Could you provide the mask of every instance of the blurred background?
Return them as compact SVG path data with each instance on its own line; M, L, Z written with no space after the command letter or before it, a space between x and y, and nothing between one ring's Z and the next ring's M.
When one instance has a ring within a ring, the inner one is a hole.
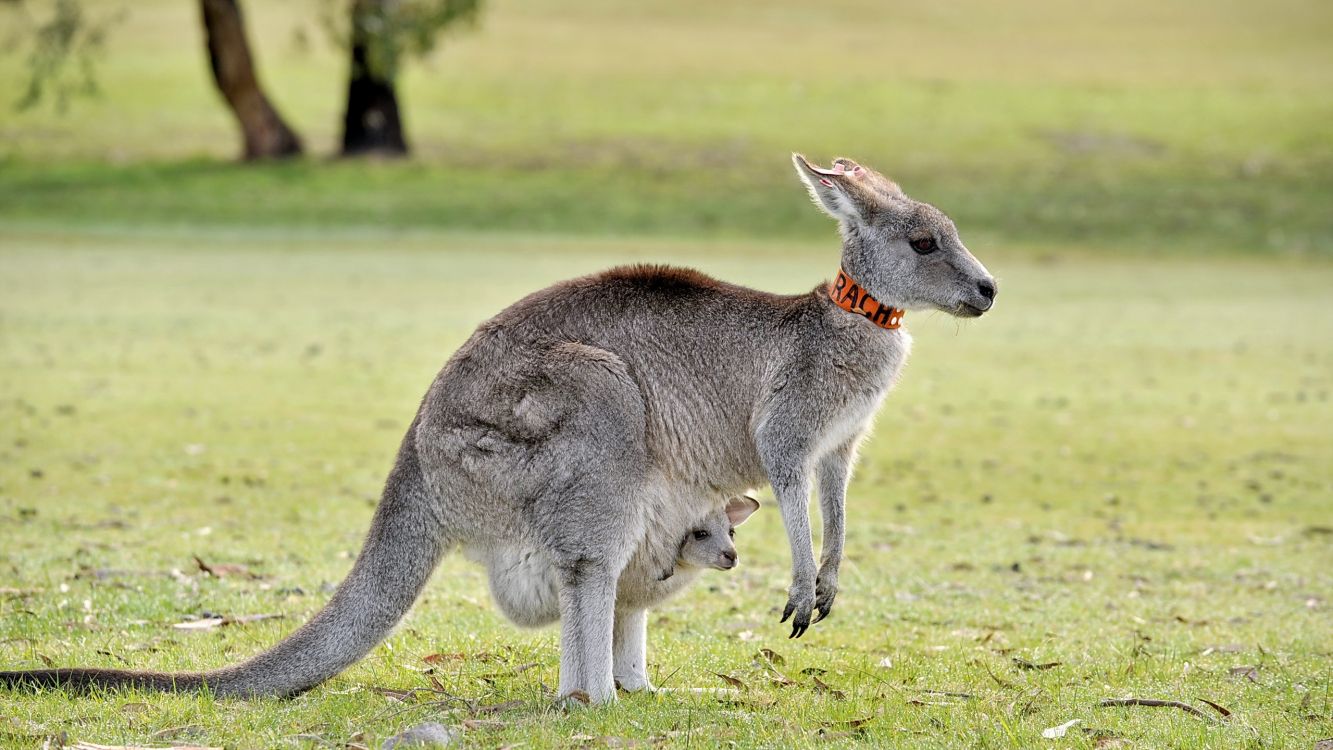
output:
M1330 732L1328 651L1333 475L1333 4L1325 0L1198 0L885 2L865 0L0 0L0 663L209 668L257 651L312 613L350 566L402 434L436 370L479 323L522 296L560 279L634 261L675 262L776 293L805 293L837 272L837 233L797 183L788 155L856 158L952 216L965 242L1000 280L996 308L977 321L912 311L913 357L865 447L849 495L847 555L836 616L793 644L777 622L789 580L785 533L770 506L737 531L742 564L653 613L651 666L659 685L719 685L717 672L748 680L761 722L719 704L689 714L669 701L607 714L602 729L520 708L487 738L543 746L589 730L640 737L691 726L717 740L796 748L826 741L820 728L857 726L883 744L914 736L949 747L1025 746L1109 696L1206 697L1236 712L1228 732L1170 709L1087 714L1088 724L1160 748L1252 744L1307 748ZM448 687L475 704L530 700L557 679L554 631L516 632L492 609L478 568L450 557L405 627L332 687L287 704L152 698L165 712L129 714L111 694L91 708L56 696L10 701L2 712L99 742L143 740L176 724L201 724L198 743L272 748L316 726L337 745L401 730L370 685L424 686L419 655L456 653ZM775 687L751 657L761 644L785 653L802 686ZM189 636L170 627L209 614L288 616ZM502 679L484 661L501 650L519 670ZM810 690L808 665L847 697Z
M197 224L281 228L467 229L575 234L826 238L826 221L803 207L785 156L794 149L824 160L844 154L877 167L955 216L971 245L1303 256L1328 255L1331 240L1333 73L1329 50L1333 5L1311 0L1058 2L697 1L321 0L272 2L153 0L8 0L0 4L4 51L0 59L0 219L7 223L122 226ZM253 135L248 145L220 88L228 88ZM219 76L213 75L202 8L208 9ZM280 160L237 166L243 154Z

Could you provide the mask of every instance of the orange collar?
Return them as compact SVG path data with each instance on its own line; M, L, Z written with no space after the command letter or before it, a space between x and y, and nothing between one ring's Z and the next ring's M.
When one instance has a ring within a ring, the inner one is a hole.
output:
M901 309L885 305L877 300L849 276L841 267L835 280L830 284L827 291L831 300L843 310L863 316L882 328L891 330L899 328L905 311Z

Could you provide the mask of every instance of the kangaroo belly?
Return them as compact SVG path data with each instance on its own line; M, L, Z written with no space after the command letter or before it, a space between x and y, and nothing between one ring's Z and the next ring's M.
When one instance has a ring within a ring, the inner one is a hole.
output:
M486 565L492 598L505 617L521 627L542 627L560 620L558 576L552 563L538 551L502 550L489 552L481 562ZM664 580L656 571L662 569L629 566L618 582L616 603L617 609L644 609L654 607L686 587L698 576L699 569L679 568Z
M469 557L483 564L487 569L492 598L503 614L515 624L525 627L539 627L558 621L560 617L558 576L552 562L539 551L514 548L471 549L467 551Z
M542 627L560 620L559 583L557 571L551 560L539 550L488 545L466 548L465 555L486 567L492 598L505 617L521 627ZM701 571L692 568L675 566L668 544L660 547L640 547L618 580L616 604L617 609L643 609L655 606L689 585Z
M701 570L695 568L677 567L667 579L654 575L643 576L632 570L627 571L619 580L616 604L618 610L626 610L649 609L655 607L684 589L696 579Z
M701 571L687 566L677 566L676 559L682 539L700 515L725 503L711 493L680 486L660 479L649 484L644 497L643 535L617 581L616 609L623 610L651 608L687 587ZM463 548L466 556L486 567L493 600L504 616L520 627L542 627L560 620L559 575L552 559L541 550L517 540L489 537L477 540Z

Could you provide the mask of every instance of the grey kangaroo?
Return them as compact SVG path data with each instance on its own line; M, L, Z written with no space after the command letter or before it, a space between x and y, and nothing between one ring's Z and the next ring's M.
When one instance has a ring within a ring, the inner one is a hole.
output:
M694 271L653 266L623 267L557 284L527 296L479 326L433 380L402 443L359 557L324 609L273 648L237 665L198 673L164 674L95 669L57 669L0 673L0 683L76 687L122 685L170 690L209 689L222 696L294 695L325 681L369 653L411 607L444 552L459 546L540 550L556 571L561 626L559 693L601 703L615 700L614 645L617 630L642 629L642 610L616 618L617 582L629 565L663 570L670 560L648 560L656 547L643 543L654 530L681 529L751 487L771 485L791 547L791 585L782 617L796 638L833 609L843 548L845 493L857 446L907 358L911 338L900 326L904 310L933 309L962 317L979 317L994 304L996 282L960 241L954 224L937 208L908 198L894 182L845 158L822 170L794 154L795 169L817 205L838 221L842 238L841 265L834 282L800 295L776 295L719 281ZM821 560L816 566L808 512L809 494L817 485L824 526Z
M705 569L732 570L739 562L733 541L734 529L761 506L752 497L740 496L691 524L688 530L651 528L617 581L613 646L613 674L616 685L626 691L655 690L646 673L646 612L685 588ZM466 556L487 566L492 596L503 613L516 624L534 628L555 622L560 618L558 570L542 550L505 547L467 548ZM658 567L663 559L668 561L666 568Z

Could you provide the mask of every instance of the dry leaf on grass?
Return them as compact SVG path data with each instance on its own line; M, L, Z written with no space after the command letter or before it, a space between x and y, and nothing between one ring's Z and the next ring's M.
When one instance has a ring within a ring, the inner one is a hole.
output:
M732 687L739 690L745 690L749 688L744 682L737 678L721 673L713 673L718 677Z
M1215 710L1225 718L1230 717L1232 713L1231 711L1220 705L1205 698L1199 697L1196 699L1206 704Z
M821 680L817 674L811 674L816 692L829 695L835 699L840 700L847 698L845 693L832 687Z
M817 736L822 740L828 741L832 742L860 737L862 733L858 730L832 730L825 728L820 728L817 732Z
M122 657L108 650L100 649L95 653L119 660L123 664L128 664L128 661Z
M438 693L448 693L440 681L434 674L427 674L428 679L431 684L431 689Z
M224 617L224 625L239 624L247 624L266 620L283 618L285 616L281 613L267 613L265 614L258 614L234 616Z
M252 572L245 565L224 563L211 565L207 563L198 556L193 557L199 571L216 578L239 577L251 580L258 580L262 577Z
M971 693L951 691L945 691L929 689L925 689L920 692L929 695L943 697L967 699L973 699L977 696Z
M1055 739L1065 737L1069 729L1081 723L1081 719L1076 718L1054 727L1043 729L1041 736L1046 739Z
M392 701L405 703L415 699L415 690L407 690L390 688L370 687L370 691L380 694Z
M785 663L785 659L770 649L765 648L754 654L754 664L767 672L770 680L773 684L780 686L789 686L797 684L777 669L776 665Z
M975 664L979 664L988 674L994 682L1002 688L1009 689L1017 689L1017 687L1012 683L1000 678L991 670L990 666L983 661L976 661Z
M878 717L877 713L870 716L843 721L833 721L823 722L823 726L833 729L857 730Z
M1062 665L1062 662L1057 662L1034 663L1018 657L1013 657L1012 662L1019 668L1025 670L1045 670L1054 668Z
M1259 667L1250 665L1232 667L1229 670L1229 676L1236 679L1246 679L1254 683L1258 683Z
M211 617L183 621L172 625L173 629L190 631L211 629L238 624L246 624L271 619L281 618L285 616L280 613L269 613L267 614L259 614L235 616Z
M1134 706L1157 707L1167 707L1176 708L1207 721L1217 721L1212 717L1193 706L1179 701L1135 698L1125 698L1123 699L1108 699L1100 701L1098 707L1117 707Z
M587 705L591 703L591 699L588 693L582 690L573 690L564 697L568 701L575 701Z

